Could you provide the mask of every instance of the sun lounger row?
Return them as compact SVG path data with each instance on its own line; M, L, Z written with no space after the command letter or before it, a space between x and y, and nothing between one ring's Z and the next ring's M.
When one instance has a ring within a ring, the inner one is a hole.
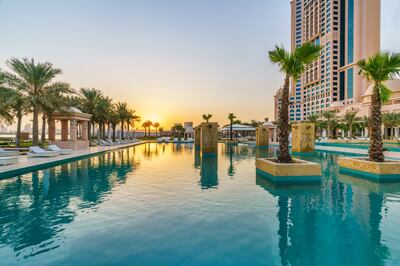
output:
M130 138L128 139L123 139L125 140L120 139L116 139L114 143L112 140L97 140L97 144L101 146L107 146L120 145L134 143L139 141L135 138Z
M72 153L74 151L71 149L62 149L60 148L56 145L49 145L46 150L37 146L33 146L29 148L28 156L29 158L36 157L53 157L61 155L67 155ZM0 165L7 165L14 164L18 163L18 159L19 151L7 151L1 148L0 149Z

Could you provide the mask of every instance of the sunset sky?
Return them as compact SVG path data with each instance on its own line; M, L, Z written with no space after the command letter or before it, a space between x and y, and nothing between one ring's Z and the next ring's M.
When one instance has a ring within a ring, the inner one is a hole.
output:
M69 82L74 88L91 87L100 89L117 101L126 101L145 119L158 121L167 128L173 123L186 121L201 122L201 113L213 113L214 119L222 124L226 123L228 113L233 112L243 121L273 117L273 95L281 83L282 77L277 68L268 62L266 54L276 44L283 44L289 48L290 20L290 0L119 0L115 1L49 0L24 1L20 0L0 0L0 67L5 68L4 61L11 57L32 57L40 61L50 61L65 72L59 79ZM382 0L382 49L400 50L400 0Z

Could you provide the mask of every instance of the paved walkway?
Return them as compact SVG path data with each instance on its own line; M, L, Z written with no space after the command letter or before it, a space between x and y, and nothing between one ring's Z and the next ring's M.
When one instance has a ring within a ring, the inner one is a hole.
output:
M104 146L90 147L86 149L78 150L69 155L62 155L54 157L40 158L38 157L34 158L30 158L26 155L22 155L18 156L19 160L18 164L9 165L5 166L0 166L0 179L8 177L49 167L70 161L79 160L79 159L98 154L103 153L107 151L139 145L148 142L146 141L140 141L138 142L119 145L109 146Z

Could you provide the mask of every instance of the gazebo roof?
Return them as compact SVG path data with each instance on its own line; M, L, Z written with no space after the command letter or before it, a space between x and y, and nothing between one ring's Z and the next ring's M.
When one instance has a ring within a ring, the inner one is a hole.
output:
M255 128L251 126L244 125L238 124L234 124L232 128L234 132L235 131L255 131ZM230 126L229 125L224 127L220 130L223 131L228 131L230 130Z
M89 121L93 115L84 113L82 111L75 107L70 106L72 107L67 108L63 111L59 112L60 111L53 112L52 117L54 119L61 120L65 119L70 120Z

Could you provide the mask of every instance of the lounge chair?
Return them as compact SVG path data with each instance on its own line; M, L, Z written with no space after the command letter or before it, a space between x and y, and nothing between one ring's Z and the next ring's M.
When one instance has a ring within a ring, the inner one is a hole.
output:
M5 166L5 165L9 165L18 163L18 157L14 156L9 156L11 157L0 157L0 165Z
M30 147L30 152L28 152L28 157L53 157L58 156L61 154L57 151L47 151L43 149L38 146L34 146Z
M49 151L58 151L60 155L68 155L72 153L74 151L71 149L62 149L60 148L56 145L49 145L48 148Z
M19 155L19 151L17 150L9 151L5 150L2 148L0 148L0 157L11 157Z

